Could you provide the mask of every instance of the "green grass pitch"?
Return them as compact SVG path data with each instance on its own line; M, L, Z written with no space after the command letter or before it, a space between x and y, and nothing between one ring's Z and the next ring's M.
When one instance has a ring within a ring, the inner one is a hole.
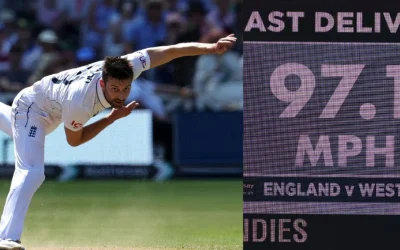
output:
M217 250L222 249L242 250L242 180L203 180L189 181L175 180L170 182L157 183L146 181L77 181L62 183L47 180L36 193L31 204L27 217L22 240L27 250L46 249L52 250L67 249L132 249L145 250L156 249L162 250L185 249ZM9 189L10 181L1 180L0 185L0 205L2 210Z

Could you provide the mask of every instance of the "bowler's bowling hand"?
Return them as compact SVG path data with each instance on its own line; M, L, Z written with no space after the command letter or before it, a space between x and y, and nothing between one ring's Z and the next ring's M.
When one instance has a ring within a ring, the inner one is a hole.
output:
M221 54L225 53L228 49L232 48L235 43L237 39L234 35L235 34L231 34L226 37L219 39L218 42L215 43L211 45L210 49L211 53L217 54Z
M121 118L128 116L133 110L139 106L139 103L135 101L133 101L127 105L117 109L113 108L109 115L106 117L112 122L113 122Z

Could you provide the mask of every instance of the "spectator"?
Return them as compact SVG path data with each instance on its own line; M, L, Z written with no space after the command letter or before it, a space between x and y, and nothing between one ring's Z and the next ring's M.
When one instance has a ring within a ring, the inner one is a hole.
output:
M76 62L79 68L79 66L82 66L87 65L91 63L96 61L96 54L94 50L92 48L88 47L82 47L84 48L80 48L76 53Z
M177 7L180 11L185 12L190 8L189 6L194 3L196 2L200 2L204 7L204 8L207 13L211 11L214 7L215 9L215 3L214 5L213 0L176 0L177 4L176 2Z
M202 1L195 1L191 3L191 4L186 14L187 18L186 30L180 38L180 42L192 40L193 41L197 41L202 42L207 34L212 30L216 28L216 26L206 18L208 13Z
M84 41L83 45L93 47L97 52L101 52L102 47L105 33L109 30L111 21L118 13L115 2L114 0L98 0L92 2L91 6L89 7L87 28L85 33L83 41Z
M213 24L209 22L206 18L207 13L206 9L204 5L201 1L192 2L189 8L186 13L187 19L184 30L178 37L176 43L182 42L193 41L200 41L202 42L206 40L206 37L209 32L214 29ZM191 85L194 73L194 69L197 58L195 57L187 57L174 60L169 66L174 66L173 73L173 82L178 86L186 86Z
M64 24L66 16L65 17L65 12L62 8L62 6L60 0L38 0L36 9L37 11L36 17L39 24L48 29L59 30Z
M64 9L66 14L66 22L77 27L79 27L81 23L87 15L89 10L89 8L93 2L98 0L63 0L61 4L62 4L62 9Z
M78 67L76 60L76 51L78 47L78 44L71 40L63 40L65 41L60 41L60 45L59 46L61 50L60 52L60 56L57 57L58 61L55 60L54 71L56 72L60 72L66 70L67 70Z
M31 33L30 26L28 26L28 21L24 19L19 19L17 23L18 29L17 29L15 34L17 39L15 43L13 44L11 48L16 47L18 47L18 50L22 50L23 51L29 42L31 38ZM9 71L11 67L10 54L9 56L10 51L2 53L0 66L0 71ZM14 55L16 51L16 48L14 48ZM4 34L4 33L0 31L0 34ZM22 66L22 63L19 64Z
M222 29L225 28L229 28L233 29L234 27L236 17L234 12L232 8L233 6L232 0L214 0L216 5L216 8L215 8L209 13L207 17L210 22L214 24L218 27Z
M0 50L0 54L3 56L7 56L11 48L18 40L18 35L15 31L16 29L16 25L15 20L16 22L15 13L11 10L7 9L3 9L0 13L0 21L3 27L2 28L1 35L2 37L0 46L1 46Z
M37 0L32 1L20 0L2 0L1 8L7 8L12 9L16 11L26 10L28 8L32 8L34 4Z
M68 40L74 43L81 42L80 37L86 30L84 29L87 21L85 17L88 17L89 8L93 2L98 0L57 0L61 2L61 9L63 9L65 13L65 18L64 25L59 29L58 33L60 40Z
M201 55L197 61L194 79L194 89L196 97L196 106L199 111L202 111L208 108L214 111L229 110L242 110L243 106L243 62L241 56L235 52L229 51L224 54L219 56L213 55ZM225 32L216 31L211 34L210 33L208 42L212 43L218 41L218 39L227 35Z
M9 55L8 47L6 50L4 45L6 42L7 34L5 25L2 23L0 23L0 71L6 71L8 67L8 53Z
M39 61L40 57L42 53L42 47L37 39L32 39L33 34L30 28L30 26L27 26L29 27L24 28L29 30L29 37L28 34L25 38L27 39L20 38L19 43L22 47L23 49L23 53L21 63L21 67L26 70L32 72L36 67Z
M124 42L123 37L129 37L130 28L135 21L136 17L137 2L130 0L121 0L119 9L120 11L120 15L116 16L111 21L110 27L105 39L103 51L104 55L111 56L115 56L133 52L131 51L125 53L124 48Z
M167 14L174 13L181 13L185 10L179 8L181 7L178 4L178 0L167 0L166 2L166 6L165 10Z
M185 29L185 21L182 16L178 13L172 13L168 15L167 15L166 19L167 33L166 43L169 44L174 44L183 33L184 33Z
M191 41L197 41L201 42L210 41L216 32L220 32L230 26L231 32L236 34L240 40L236 43L236 51L241 52L241 30L240 24L241 0L67 0L36 0L27 2L22 0L8 0L0 11L0 71L16 71L31 72L30 83L38 79L46 72L50 73L56 69L65 69L86 64L98 60L105 55L118 55L127 53L147 47ZM172 99L180 96L171 93L185 86L192 87L197 57L187 57L178 59L164 67L149 71L144 76L153 83L157 83L153 89L147 89L155 95L166 90ZM17 57L20 62L17 66ZM79 47L83 48L75 51ZM19 82L14 80L9 82Z
M129 52L146 48L164 44L164 40L167 34L165 19L162 14L164 7L164 2L161 0L148 0L145 4L145 15L135 20L128 29L129 31L124 38L126 46L125 52Z
M178 39L184 31L185 25L183 17L180 14L176 13L171 13L167 15L166 20L167 32L167 36L164 40L165 44L174 44ZM174 76L175 72L175 68L173 63L169 64L167 64L157 68L156 76L158 80L168 84L174 83L175 78Z
M146 13L144 17L140 17L133 22L129 29L128 36L124 37L125 43L125 52L129 53L130 52L150 47L165 45L165 40L167 36L167 28L164 16L162 15L164 8L164 1L160 0L148 0L145 4ZM143 74L146 78L152 81L161 81L161 79L157 76L157 71L160 69L155 69L147 71Z
M31 39L32 35L32 30L33 26L30 23L30 21L24 18L20 18L17 22L17 31L18 39L17 43L22 44L29 43Z
M8 58L9 60L9 67L7 71L0 72L0 92L17 92L21 90L27 86L27 80L31 72L25 70L20 67L20 64L23 52L23 49L18 43L11 48Z
M40 43L41 51L38 63L33 73L30 77L28 81L29 84L33 84L35 82L39 80L46 75L49 75L55 72L54 69L54 63L59 61L59 57L60 55L57 49L58 38L54 31L50 30L43 30L39 35L38 39Z

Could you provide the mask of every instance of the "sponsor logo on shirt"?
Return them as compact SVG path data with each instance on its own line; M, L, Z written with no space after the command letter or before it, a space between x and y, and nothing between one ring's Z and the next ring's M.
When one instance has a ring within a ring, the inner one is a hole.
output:
M141 62L143 69L147 68L146 67L146 61L145 57L142 52L138 52L141 56L140 55L139 59Z
M77 129L82 127L83 125L80 123L78 123L74 121L72 121L71 126L72 124L73 128Z
M37 127L35 126L31 126L28 136L31 137L33 137L33 139L36 135Z

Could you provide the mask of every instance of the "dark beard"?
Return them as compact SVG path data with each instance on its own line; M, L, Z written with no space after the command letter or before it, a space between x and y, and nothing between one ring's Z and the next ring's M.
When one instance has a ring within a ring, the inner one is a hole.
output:
M117 104L113 101L109 104L111 104L112 108L116 108L117 109L123 107L124 103L123 101L121 104Z
M109 98L109 96L107 92L105 92L105 96L104 94L106 100L110 105L112 108L116 108L117 109L122 107L123 105L125 103L121 103L123 104L119 106L116 106L115 102Z

